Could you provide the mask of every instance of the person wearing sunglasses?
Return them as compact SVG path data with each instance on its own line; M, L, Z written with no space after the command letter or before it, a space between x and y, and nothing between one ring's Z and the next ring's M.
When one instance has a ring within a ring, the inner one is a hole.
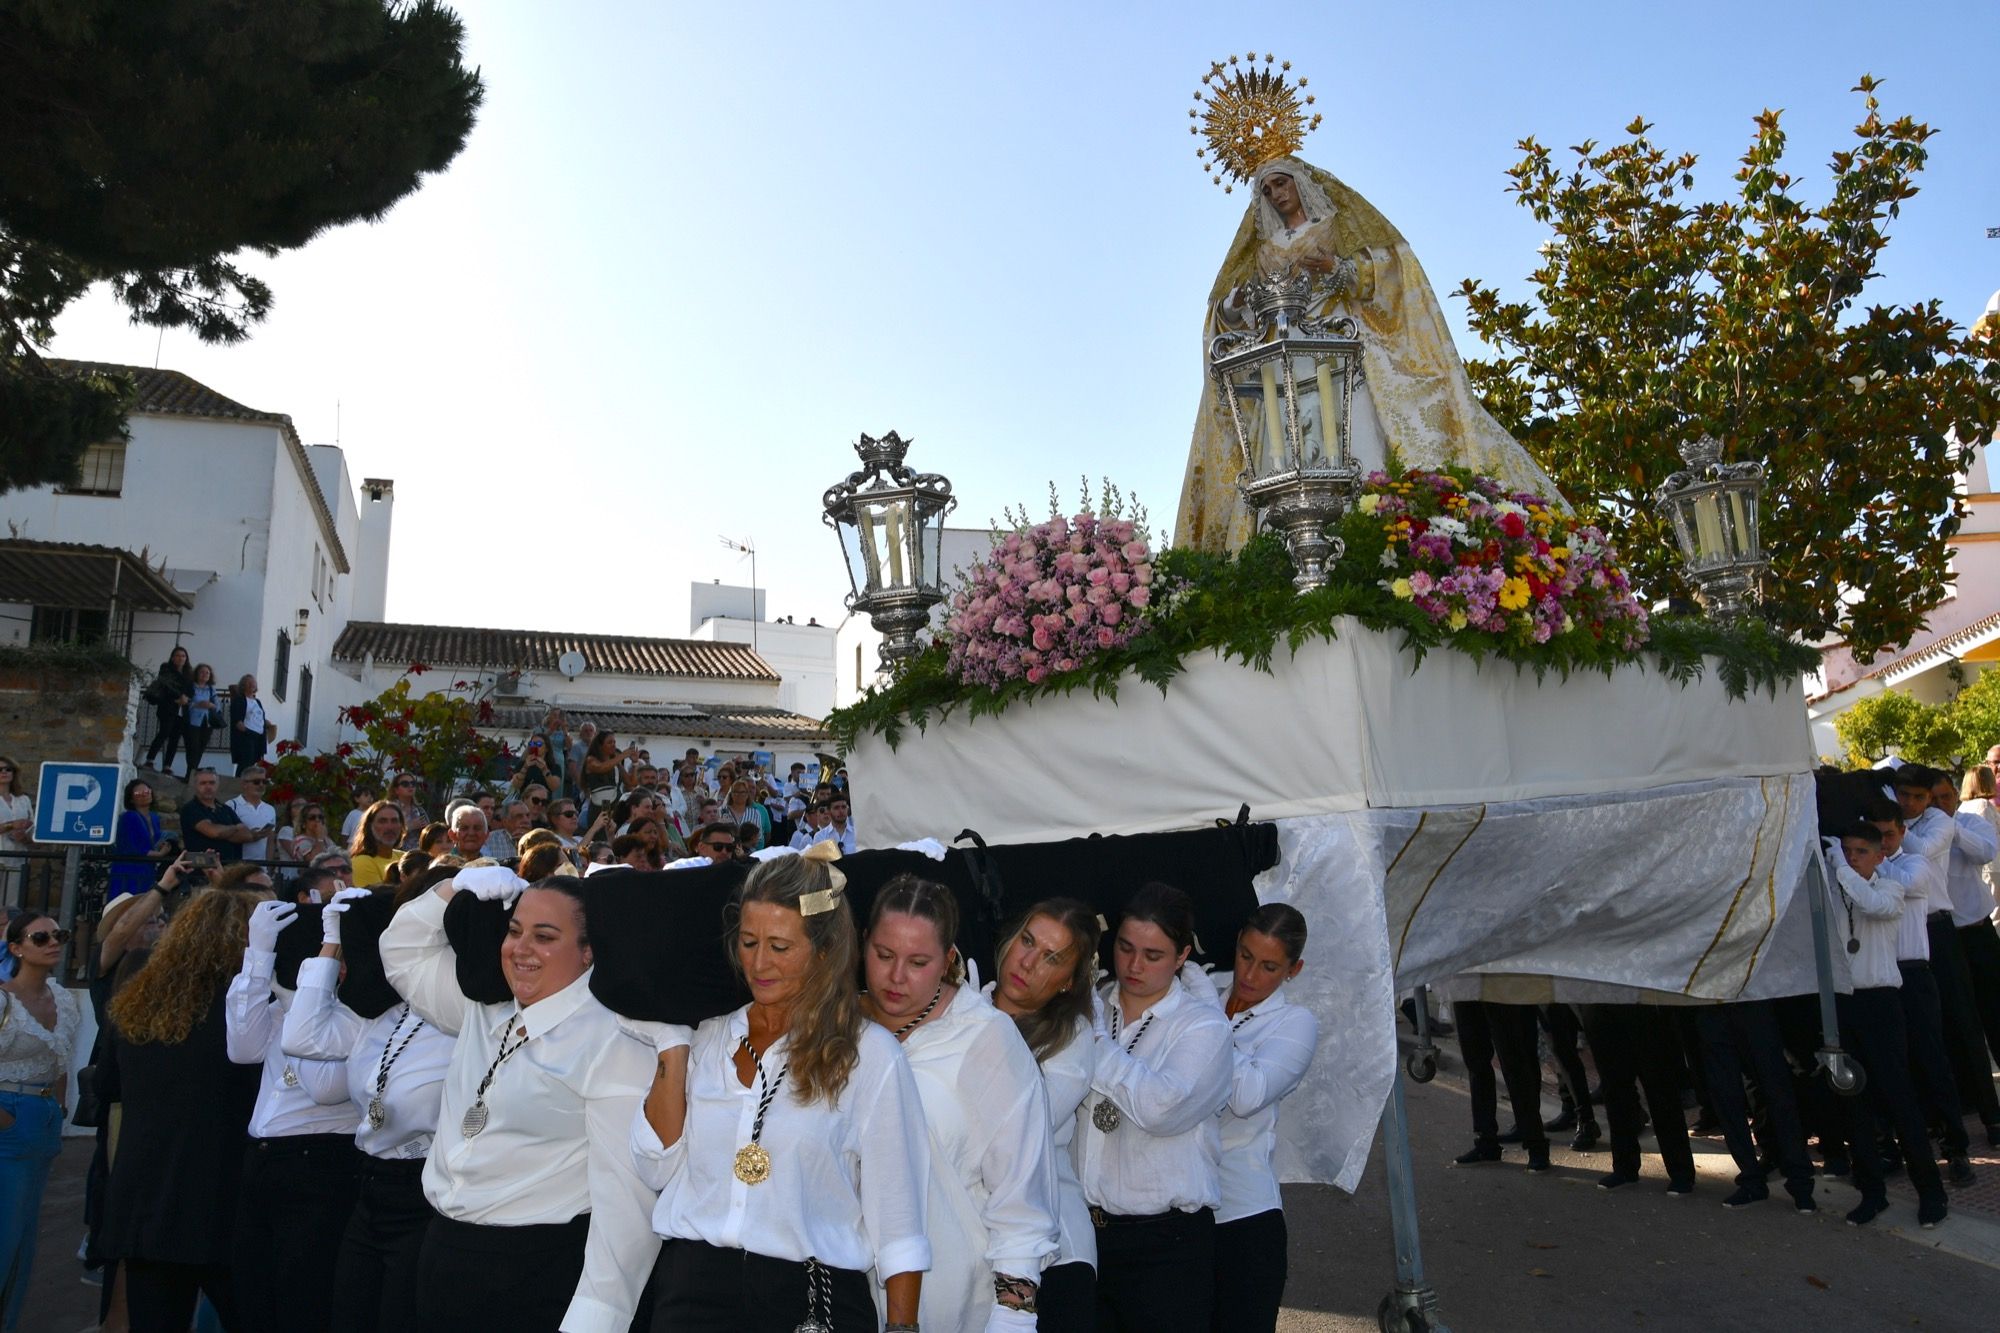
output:
M267 770L260 766L253 766L240 775L241 793L226 803L241 825L252 833L252 838L243 844L241 856L246 860L259 862L273 859L273 853L282 853L282 849L273 846L273 834L276 830L278 811L263 798L269 782Z
M403 818L404 832L399 842L400 850L415 850L423 827L429 822L427 814L417 800L419 781L412 773L397 774L392 783L389 798L397 807Z
M691 851L694 856L704 857L715 864L724 864L734 859L737 843L736 824L724 821L702 826L697 832L694 845Z
M53 1160L59 1152L68 1099L67 1073L81 1020L81 1007L73 991L49 983L70 934L48 916L29 913L16 917L6 930L6 948L15 973L0 989L0 1195L11 1205L0 1213L0 1327L18 1328L34 1256L42 1193Z

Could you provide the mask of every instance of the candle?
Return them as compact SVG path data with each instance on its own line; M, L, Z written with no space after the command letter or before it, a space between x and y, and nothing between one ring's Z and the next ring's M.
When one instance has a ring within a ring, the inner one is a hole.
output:
M902 587L904 583L902 528L899 505L890 505L885 510L885 535L887 544L891 586Z
M1753 547L1753 536L1748 523L1742 495L1738 492L1731 492L1728 498L1736 536L1734 550L1736 554L1747 554Z
M1699 496L1695 501L1698 557L1704 561L1725 556L1728 550L1721 530L1718 501L1714 493Z
M1337 404L1334 394L1331 365L1322 359L1317 366L1316 375L1319 395L1320 447L1324 460L1335 463L1342 461L1342 451L1339 447Z
M867 589L875 589L880 587L879 559L875 544L874 522L871 510L864 504L856 504L855 509L860 546L865 568Z
M1264 407L1265 429L1264 455L1266 460L1265 472L1280 470L1286 466L1286 444L1282 426L1280 400L1274 365L1267 363L1261 367Z

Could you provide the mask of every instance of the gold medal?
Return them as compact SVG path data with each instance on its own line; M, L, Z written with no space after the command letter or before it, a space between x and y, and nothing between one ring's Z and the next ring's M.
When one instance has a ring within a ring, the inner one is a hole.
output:
M734 1173L737 1179L748 1185L756 1185L769 1178L771 1166L770 1155L758 1144L754 1142L740 1148L734 1158Z

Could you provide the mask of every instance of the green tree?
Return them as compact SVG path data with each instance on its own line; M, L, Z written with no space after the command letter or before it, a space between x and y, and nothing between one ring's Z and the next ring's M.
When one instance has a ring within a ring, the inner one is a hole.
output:
M2000 670L1990 669L1982 672L1956 694L1949 704L1952 722L1962 737L1964 757L1970 762L1982 761L1987 750L1995 744L2000 744Z
M122 434L132 388L115 377L63 378L41 361L57 314L93 284L107 282L138 324L187 328L207 342L240 341L271 309L271 290L234 260L243 249L270 255L305 244L325 228L378 218L461 151L484 92L478 74L461 65L462 24L436 0L145 0L0 0L0 253L0 490L74 480L84 447Z
M1835 728L1851 767L1865 767L1891 754L1922 764L1950 769L1965 753L1965 740L1952 706L1925 704L1902 690L1891 690L1860 700L1835 718Z
M1596 511L1618 542L1643 595L1689 598L1669 530L1650 505L1650 492L1681 466L1677 445L1705 433L1724 441L1726 457L1761 459L1767 466L1763 538L1772 560L1763 610L1776 627L1808 639L1843 636L1861 661L1912 636L1946 591L1946 546L1963 510L1954 488L1961 449L1989 441L2000 421L2000 332L1958 327L1934 300L1905 306L1861 303L1901 206L1915 195L1932 128L1907 117L1883 119L1871 77L1857 85L1866 107L1852 146L1833 154L1825 201L1807 203L1783 163L1786 140L1777 111L1760 112L1731 199L1693 202L1695 156L1656 146L1643 119L1633 120L1622 143L1575 145L1565 167L1536 139L1523 139L1509 192L1552 232L1530 277L1532 300L1510 301L1471 278L1460 286L1473 330L1498 354L1468 367L1489 407L1539 459L1574 503Z

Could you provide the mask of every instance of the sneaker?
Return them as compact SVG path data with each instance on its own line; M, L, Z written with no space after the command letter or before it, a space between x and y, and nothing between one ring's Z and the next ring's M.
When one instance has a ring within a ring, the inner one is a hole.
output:
M1740 1186L1723 1201L1722 1206L1729 1209L1738 1209L1768 1199L1769 1195L1768 1189L1748 1186Z
M1453 1166L1465 1166L1497 1162L1501 1160L1502 1152L1497 1143L1475 1143L1471 1150L1454 1158Z
M1537 1146L1530 1147L1527 1151L1527 1159L1526 1169L1531 1172L1547 1172L1551 1167L1548 1144L1544 1143Z
M1597 1149L1600 1141L1601 1133L1599 1126L1595 1121L1583 1121L1569 1145L1573 1152L1589 1152Z
M1953 1153L1947 1159L1947 1178L1953 1186L1968 1186L1976 1182L1977 1177L1965 1153Z
M1922 1229L1933 1229L1946 1218L1948 1211L1946 1199L1941 1195L1919 1201L1918 1220Z
M1852 1226L1861 1226L1869 1223L1888 1207L1886 1197L1864 1197L1858 1205L1846 1214L1846 1222Z
M1615 1171L1601 1177L1597 1183L1598 1188L1609 1191L1637 1182L1639 1178L1636 1174L1629 1174Z
M1695 1190L1695 1182L1691 1180L1684 1181L1670 1181L1666 1191L1668 1197L1677 1198L1691 1195Z

